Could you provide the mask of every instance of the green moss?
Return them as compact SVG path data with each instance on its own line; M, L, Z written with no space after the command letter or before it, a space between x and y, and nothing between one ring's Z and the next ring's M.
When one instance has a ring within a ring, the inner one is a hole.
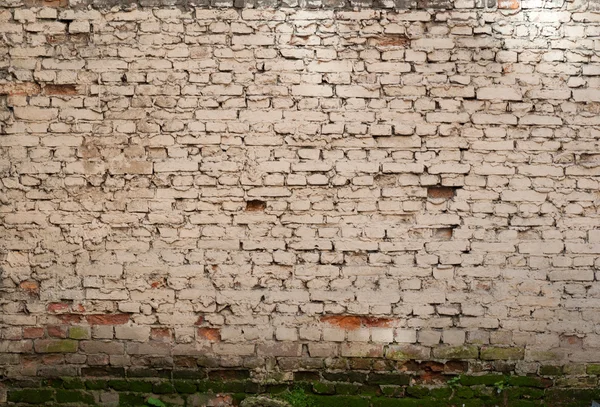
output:
M153 384L154 383L146 381L140 380L130 380L129 383L130 390L134 392L147 393L148 393L152 392Z
M36 351L43 353L72 353L77 352L78 346L78 341L66 339L64 340L45 340L36 345Z
M92 405L96 403L92 394L81 391L73 390L57 390L56 395L56 401L59 403L77 403L77 405Z
M370 399L357 396L313 396L309 396L312 401L314 407L370 407Z
M315 382L313 385L313 391L318 394L335 394L335 386L333 383Z
M526 376L510 376L506 379L508 384L512 386L531 387L542 388L547 387L547 382L542 379L538 377Z
M591 364L586 366L586 373L592 375L600 375L600 364Z
M178 393L191 394L196 392L197 388L195 382L187 380L179 380L174 382L175 388Z
M73 326L69 328L69 338L78 340L89 339L91 338L90 330L89 327L79 326Z
M107 388L109 383L105 380L87 380L85 383L86 388L90 390L103 390Z
M452 395L452 389L447 387L443 387L441 388L435 388L430 390L430 396L436 399L441 400L439 399L444 400L449 399Z
M85 384L81 379L77 378L64 378L63 381L63 387L66 389L85 389Z
M176 391L175 387L172 383L168 382L158 382L153 384L153 392L157 394L168 394L175 393Z
M490 375L474 376L470 376L462 375L459 381L461 385L465 386L482 385L491 386L500 381L504 379L504 376L500 375Z
M549 365L544 365L546 366L541 366L539 372L540 375L549 376L557 376L562 375L562 368L561 366Z
M113 389L117 391L125 391L130 389L130 385L129 381L125 380L117 379L115 380L109 380L108 382L108 386Z
M466 399L470 399L474 397L474 392L471 388L467 387L459 387L455 389L454 395L458 398Z
M406 394L416 398L425 398L429 396L431 391L427 388L422 386L411 386L407 388L406 389Z
M54 391L47 389L28 389L24 390L9 391L7 398L9 402L17 403L40 404L50 401L54 400Z
M145 397L143 394L129 393L119 393L119 407L139 407L145 405Z
M382 394L389 397L398 397L404 395L404 387L400 386L388 385L382 385L380 386L381 392Z
M479 350L477 346L473 345L465 345L467 346L462 346L450 347L452 346L444 347L434 348L434 357L440 359L476 359L479 355Z

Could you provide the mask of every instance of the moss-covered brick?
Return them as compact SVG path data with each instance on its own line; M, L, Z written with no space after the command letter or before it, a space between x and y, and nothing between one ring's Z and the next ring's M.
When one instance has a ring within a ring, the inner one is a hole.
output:
M328 381L337 382L363 383L365 383L367 379L367 374L362 372L357 372L349 371L347 372L323 372L323 378Z
M447 387L444 387L440 388L432 388L430 391L430 397L440 400L445 400L451 397L453 392L451 388Z
M108 386L113 389L117 391L125 391L130 389L130 385L129 381L120 379L116 379L114 380L109 380L108 382Z
M586 373L592 375L600 375L600 364L590 364L586 366Z
M504 392L509 399L523 399L536 400L544 398L544 390L538 388L518 387L510 387L505 389L504 388Z
M343 395L355 395L359 393L360 389L362 386L360 384L348 383L336 383L335 386L335 390L336 394Z
M454 390L454 394L457 398L466 399L470 399L474 397L474 391L469 387L464 387L460 386L462 387L458 387Z
M7 401L14 403L41 404L54 400L55 391L48 389L27 389L25 390L17 390L9 391L7 397Z
M434 358L441 359L474 359L478 358L479 354L479 348L474 345L468 345L464 346L445 346L432 349Z
M90 390L102 390L108 388L108 382L105 380L86 380L85 383L86 388Z
M322 396L312 395L308 398L314 407L370 407L370 399L358 396Z
M557 376L562 375L562 366L550 365L543 365L545 366L541 366L539 370L539 374L545 376Z
M375 396L379 396L382 394L380 385L362 385L359 389L359 394L363 396L367 396L371 397Z
M524 348L520 348L510 347L506 348L500 347L482 347L480 354L480 358L483 360L522 360L524 357Z
M486 375L476 376L466 375L462 375L459 380L460 384L464 386L483 385L491 386L500 381L504 380L506 376L498 375Z
M68 333L68 337L72 339L79 340L89 339L91 338L91 334L90 327L82 326L71 326Z
M168 394L176 392L175 386L172 383L164 381L162 382L158 382L153 384L153 392L157 394Z
M408 385L410 382L410 376L405 374L399 374L377 373L371 373L368 377L368 384L383 384L404 385Z
M425 398L429 396L430 395L430 391L427 387L421 386L411 386L406 388L406 394L412 397L419 398Z
M380 386L381 392L382 394L388 397L399 397L404 395L405 393L405 387L401 386L389 385L382 385Z
M77 352L78 348L78 341L67 339L42 339L34 341L34 347L36 352L41 353L72 353Z
M195 393L197 389L196 383L194 381L188 380L175 380L173 383L177 392L179 393L190 394Z
M145 405L145 395L138 393L119 393L119 407L139 407Z
M319 394L335 394L335 383L315 382L313 385L313 389L314 393Z
M92 405L96 403L92 394L82 391L74 390L56 390L56 401L59 403L71 403L79 405Z
M440 407L440 402L436 400L430 399L410 399L406 398L402 399L390 398L373 398L371 406L374 407Z
M63 381L62 386L66 389L85 389L85 384L81 379L77 378L64 378Z
M152 382L141 380L132 380L130 381L129 382L129 389L133 392L148 393L152 392L153 384Z
M549 387L553 383L549 380L538 377L530 376L507 376L507 383L512 386L542 388Z

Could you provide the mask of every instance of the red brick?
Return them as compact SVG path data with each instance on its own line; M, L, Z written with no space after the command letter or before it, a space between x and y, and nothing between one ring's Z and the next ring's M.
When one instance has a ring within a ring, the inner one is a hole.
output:
M220 340L220 330L215 328L198 328L197 332L198 338L198 339L212 341L212 342L216 342Z
M246 203L246 211L251 212L262 211L266 209L266 202L258 200L251 200Z
M44 335L44 328L38 327L28 327L23 329L23 338L27 339L42 338Z
M77 95L78 93L76 85L68 84L57 85L49 84L44 87L44 94L49 95Z
M29 281L24 281L19 284L19 288L31 296L37 296L39 293L39 283L35 281L27 280Z
M85 318L89 324L94 325L121 325L129 322L130 316L129 314L96 314L94 315L86 315Z
M0 95L29 96L35 95L40 93L40 86L35 83L30 82L16 83L11 82L11 83L0 84Z
M154 340L162 342L170 342L172 337L170 328L151 328L151 331L150 336L151 340Z
M55 325L50 325L46 327L47 329L48 336L54 338L66 338L67 336L68 328L67 326Z
M453 198L455 193L455 189L454 188L446 187L429 187L427 190L427 194L429 198L440 199L449 199Z
M47 311L50 312L56 313L68 310L69 308L69 304L65 303L51 303L47 305Z
M354 330L363 327L389 327L394 320L387 318L381 318L357 316L337 315L332 315L328 316L323 316L320 321L347 330Z

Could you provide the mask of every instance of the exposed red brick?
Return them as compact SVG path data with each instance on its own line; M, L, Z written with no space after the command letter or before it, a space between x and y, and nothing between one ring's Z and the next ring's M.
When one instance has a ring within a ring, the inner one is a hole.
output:
M362 325L360 317L356 316L330 315L332 316L325 316L321 317L321 321L341 328L349 330L353 330L358 329Z
M66 303L51 303L47 305L47 311L49 312L56 313L68 310L70 305Z
M23 331L23 338L28 339L38 338L42 338L44 335L44 328L38 327L25 327Z
M435 239L444 240L449 240L452 238L453 230L452 228L441 228L433 230L433 236Z
M164 279L160 279L151 282L151 287L154 288L158 288L166 286L166 280Z
M98 314L94 315L86 315L85 318L89 324L94 325L120 325L124 324L128 322L130 318L130 314Z
M198 328L197 333L199 339L202 339L214 342L216 342L220 340L220 330L215 328Z
M80 312L85 312L85 307L81 304L77 304L72 307L73 311Z
M0 95L13 95L28 96L35 95L40 93L40 87L38 84L31 82L15 83L11 82L11 83L0 84Z
M246 211L251 212L264 211L266 208L266 202L259 200L251 200L246 202Z
M152 340L154 340L164 342L170 342L171 338L171 330L168 328L152 328L151 331L150 336Z
M453 198L455 193L455 189L454 188L446 187L429 187L427 190L427 194L429 198L442 199L449 199Z
M49 337L56 338L66 338L68 329L67 326L57 325L50 325L46 327L47 331Z
M383 318L360 316L334 315L322 316L320 321L348 330L354 330L363 327L389 327L393 320L388 318Z
M559 339L559 346L565 348L577 349L581 349L583 346L583 339L575 335L561 335Z
M77 95L78 93L76 85L68 84L55 85L53 84L49 84L44 87L44 93L47 95Z
M35 281L28 280L28 281L21 282L19 285L19 288L24 291L31 296L35 296L38 295L39 291L39 283Z
M464 361L449 361L445 363L444 368L444 372L449 373L466 372L470 369L469 368L468 362Z
M196 322L195 321L195 325L200 325L204 322L204 318L203 316L199 316Z
M362 322L363 326L372 327L389 327L392 320L388 318L363 317L362 318Z
M60 354L46 354L48 355L43 355L41 359L41 363L47 365L52 365L63 364L65 363L65 359L64 355Z
M81 322L82 317L81 315L73 314L61 314L56 317L62 322L66 324L77 323Z

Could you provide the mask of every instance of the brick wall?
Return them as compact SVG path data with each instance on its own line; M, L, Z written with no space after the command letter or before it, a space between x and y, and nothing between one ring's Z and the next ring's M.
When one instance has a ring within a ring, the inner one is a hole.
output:
M597 3L529 0L485 4L471 0L424 4L305 2L256 3L159 1L67 0L4 0L0 6L0 373L9 377L132 373L150 369L245 368L258 378L299 369L418 369L418 361L432 362L438 371L497 371L530 374L561 371L577 375L596 371L600 357L599 212L600 140L600 15Z

